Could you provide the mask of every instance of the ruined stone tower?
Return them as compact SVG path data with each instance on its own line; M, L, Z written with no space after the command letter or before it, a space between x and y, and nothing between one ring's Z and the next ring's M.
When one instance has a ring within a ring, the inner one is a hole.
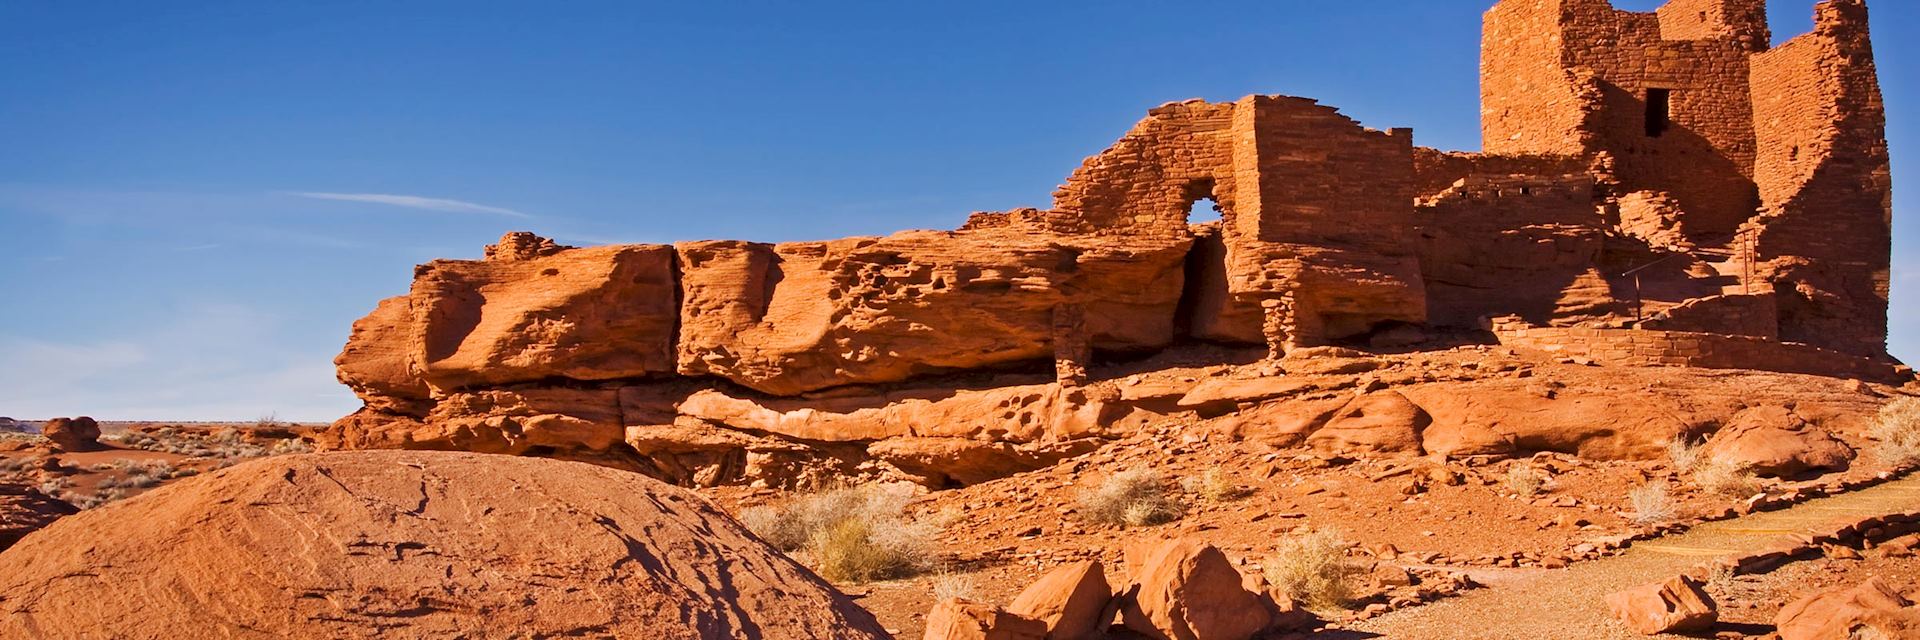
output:
M1866 355L1884 355L1889 252L1890 188L1882 109L1863 0L1829 0L1818 5L1815 31L1772 48L1764 0L1673 0L1651 14L1615 10L1607 0L1504 0L1487 13L1482 53L1483 137L1487 154L1569 156L1583 159L1615 199L1622 227L1657 227L1701 256L1718 252L1731 258L1720 263L1747 281L1743 286L1777 293L1780 338ZM1648 211L1647 203L1659 203L1666 211Z

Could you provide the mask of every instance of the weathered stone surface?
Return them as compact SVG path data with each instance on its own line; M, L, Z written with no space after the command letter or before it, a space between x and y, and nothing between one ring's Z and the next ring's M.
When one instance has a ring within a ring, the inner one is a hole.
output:
M1112 591L1099 561L1083 561L1064 565L1046 573L1015 597L1007 609L1010 613L1045 623L1047 640L1084 640L1096 637L1103 629L1102 615L1112 597Z
M24 536L48 525L60 518L80 512L78 508L69 503L46 495L31 487L23 485L0 483L0 552L12 546Z
M876 639L889 637L874 618L813 574L752 536L731 518L695 495L634 474L589 465L533 458L445 452L346 452L269 458L225 469L58 521L0 555L0 627L8 637L154 637L157 629L177 637L490 637L598 634L685 640L745 637Z
M418 268L409 301L412 319L410 364L431 387L442 391L559 378L588 381L631 378L674 371L672 355L677 292L673 249L656 245L626 245L568 250L523 258L508 251L484 261L434 261Z
M1608 595L1606 601L1613 615L1634 631L1648 635L1654 635L1672 632L1695 632L1709 630L1718 618L1717 607L1696 581L1684 576L1677 576L1664 581L1643 585Z
M55 418L42 423L41 434L62 450L70 452L90 451L101 447L98 440L101 434L98 424L94 419L85 416L74 418Z
M926 640L1048 640L1047 628L1044 623L1010 613L998 607L955 599L949 599L936 604L927 617Z
M992 367L1052 358L1055 308L1083 304L1091 345L1103 349L1155 349L1172 342L1174 310L1181 296L1187 240L1090 242L989 229L958 232L915 231L884 237L773 245L724 241L679 244L686 299L681 311L679 371L686 375L716 375L763 392L786 395L844 385L902 381L918 374Z
M354 322L347 344L334 360L339 381L354 390L368 409L399 414L424 415L432 406L430 390L425 380L412 367L412 312L408 295L381 300L373 312Z
M1421 433L1431 421L1431 416L1405 396L1395 391L1383 391L1357 397L1332 415L1323 426L1306 439L1306 443L1318 451L1334 454L1345 453L1368 454L1421 454Z
M1127 629L1157 640L1245 640L1266 629L1271 621L1270 615L1260 596L1245 589L1241 575L1219 549L1194 539L1176 539L1154 545L1138 554L1143 560L1131 575L1136 584L1120 612Z
M1707 455L1731 461L1761 476L1791 477L1813 470L1835 471L1846 469L1856 453L1851 447L1786 407L1778 406L1762 406L1745 410L1733 416L1727 425L1710 439L1706 446Z
M1782 608L1775 620L1780 640L1816 640L1867 637L1854 633L1863 629L1871 629L1879 632L1878 638L1920 638L1920 610L1878 577L1852 588L1836 587L1793 602Z

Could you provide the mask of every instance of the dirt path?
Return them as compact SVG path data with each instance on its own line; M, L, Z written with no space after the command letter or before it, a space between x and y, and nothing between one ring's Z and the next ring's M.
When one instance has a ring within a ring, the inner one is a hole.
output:
M1787 534L1808 530L1838 520L1908 511L1920 502L1920 476L1912 476L1868 489L1806 502L1791 508L1702 525L1682 534L1633 544L1624 555L1580 564L1564 570L1512 572L1490 581L1490 587L1459 598L1394 613L1356 625L1355 629L1331 637L1419 640L1472 638L1477 640L1630 639L1649 638L1627 630L1610 616L1602 599L1606 594L1680 573L1701 562L1729 554L1763 549ZM1765 632L1760 629L1734 629L1751 633Z

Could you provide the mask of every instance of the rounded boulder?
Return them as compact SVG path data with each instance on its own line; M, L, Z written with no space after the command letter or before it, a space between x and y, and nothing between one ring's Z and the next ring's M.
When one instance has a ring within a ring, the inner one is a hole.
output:
M730 517L692 493L629 472L558 460L455 452L363 451L276 457L232 467L62 519L0 554L0 631L0 637L334 637L644 637L656 640L763 638L859 640L889 637L872 616L813 574L756 538Z

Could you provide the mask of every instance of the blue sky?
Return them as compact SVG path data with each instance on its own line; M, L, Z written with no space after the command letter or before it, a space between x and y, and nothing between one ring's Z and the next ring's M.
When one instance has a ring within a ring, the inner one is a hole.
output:
M412 265L436 257L474 257L505 230L532 230L574 244L725 238L784 241L958 226L970 211L1048 205L1051 191L1083 157L1101 150L1153 106L1167 101L1276 93L1316 97L1377 128L1413 126L1419 145L1477 150L1477 57L1480 14L1491 0L1350 0L1346 2L790 2L63 2L14 0L0 12L0 300L0 416L84 415L118 419L332 419L358 406L330 365L353 320L408 286ZM1920 359L1920 220L1914 220L1920 150L1914 65L1920 2L1875 0L1875 38L1891 120L1896 198L1895 354ZM1781 39L1810 28L1812 0L1772 0ZM1616 0L1621 9L1649 10L1657 0Z

